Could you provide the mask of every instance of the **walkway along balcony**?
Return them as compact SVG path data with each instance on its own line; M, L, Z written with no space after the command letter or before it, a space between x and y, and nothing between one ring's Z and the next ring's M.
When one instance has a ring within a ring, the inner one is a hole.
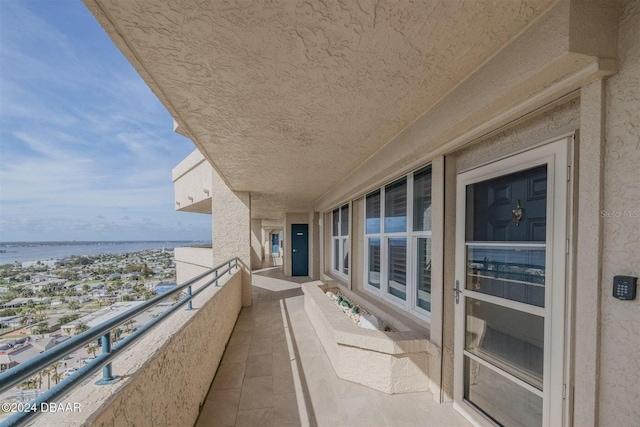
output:
M310 280L305 277L285 278L280 267L275 267L253 272L253 306L241 308L241 273L236 269L220 278L219 287L211 286L194 298L192 311L178 310L113 361L113 371L122 380L106 386L95 385L96 376L73 391L60 402L80 404L80 412L59 412L42 414L36 420L36 425L192 426L356 426L467 426L467 422L447 404L437 404L429 392L390 395L338 378L304 309L304 298L300 283Z

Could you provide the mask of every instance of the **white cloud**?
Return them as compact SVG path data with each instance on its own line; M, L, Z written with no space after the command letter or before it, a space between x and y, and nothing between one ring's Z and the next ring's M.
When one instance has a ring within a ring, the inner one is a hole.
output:
M211 218L205 215L191 215L174 212L173 189L170 170L193 150L193 145L183 137L172 133L170 117L149 89L113 45L83 5L74 2L50 3L30 3L4 2L0 16L0 59L3 73L0 77L0 208L1 240L82 240L210 238Z

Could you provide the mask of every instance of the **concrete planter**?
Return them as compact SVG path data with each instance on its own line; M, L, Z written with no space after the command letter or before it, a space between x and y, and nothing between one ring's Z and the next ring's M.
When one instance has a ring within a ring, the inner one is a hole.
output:
M351 321L333 301L328 298L324 293L328 286L319 281L302 284L302 288L305 295L305 310L319 337L338 377L350 381L364 385L389 394L427 391L438 383L434 374L439 372L440 349L428 340L422 331L385 332L360 328Z

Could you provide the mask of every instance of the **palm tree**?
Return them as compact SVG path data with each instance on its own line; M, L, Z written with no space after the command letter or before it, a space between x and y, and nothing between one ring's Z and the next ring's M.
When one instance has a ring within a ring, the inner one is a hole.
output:
M90 344L88 348L87 349L87 353L93 355L93 357L95 357L98 349L98 346L94 344Z
M77 335L89 329L90 329L87 324L83 323L79 323L75 326L74 331L74 333Z
M52 367L51 367L44 369L42 372L42 374L47 376L47 389L50 389L50 384L52 369Z
M122 332L123 331L119 328L116 328L111 331L111 337L112 343L117 343Z
M36 380L33 378L26 380L21 383L17 386L18 388L26 390L30 389L34 389L36 384Z
M43 371L42 371L37 374L36 382L37 381L38 386L37 388L41 389L42 387Z
M63 377L62 373L55 372L52 376L52 378L54 381L56 385L57 385L62 378Z
M30 316L30 312L26 310L22 312L20 316L20 324L24 326L26 326L29 322L31 318Z
M54 381L56 385L58 383L62 377L62 373L59 373L58 370L62 363L60 361L53 363L49 369L51 373L51 371L53 371L53 375L52 373L51 377Z

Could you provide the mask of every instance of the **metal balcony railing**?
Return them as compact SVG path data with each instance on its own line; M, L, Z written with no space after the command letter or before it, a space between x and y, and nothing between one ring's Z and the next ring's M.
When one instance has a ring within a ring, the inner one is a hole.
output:
M17 426L24 425L40 412L41 408L72 390L101 368L104 376L96 384L101 385L113 383L119 379L112 371L111 363L114 358L132 345L152 328L165 319L172 313L186 304L188 310L192 310L192 298L212 284L217 287L219 278L238 267L238 258L236 257L217 266L191 279L186 282L147 301L60 344L21 364L9 369L0 375L0 394L42 371L59 360L90 343L101 339L102 354L70 376L65 379L27 404L16 405L19 410L1 423L0 427ZM111 331L124 323L163 301L186 290L187 294L173 305L120 341L115 346L111 347ZM196 290L192 291L192 285L212 275L213 276Z

